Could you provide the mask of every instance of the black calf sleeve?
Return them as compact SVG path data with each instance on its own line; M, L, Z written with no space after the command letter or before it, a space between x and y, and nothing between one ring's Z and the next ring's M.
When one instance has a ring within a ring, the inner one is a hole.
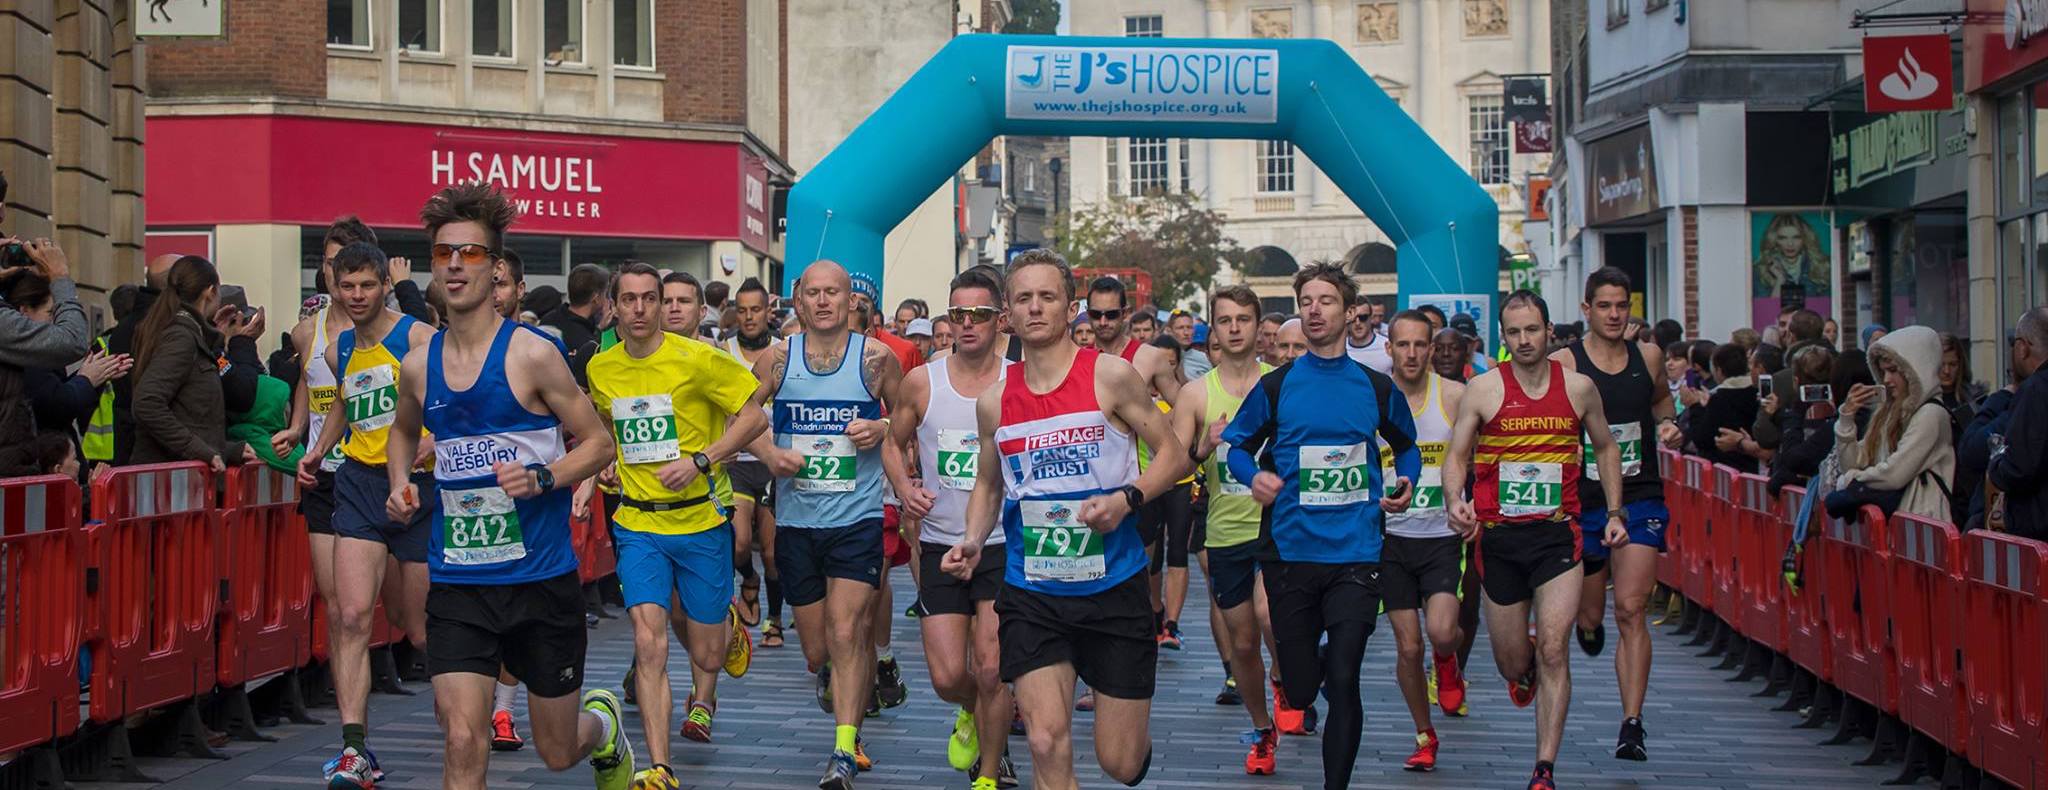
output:
M1142 765L1134 778L1124 784L1129 787L1135 787L1142 783L1148 774L1153 755L1153 751L1149 749Z
M1324 654L1323 668L1325 693L1330 708L1325 718L1322 751L1326 788L1348 788L1361 740L1363 720L1359 675L1367 639L1375 626L1369 621L1346 621L1329 625L1329 642Z

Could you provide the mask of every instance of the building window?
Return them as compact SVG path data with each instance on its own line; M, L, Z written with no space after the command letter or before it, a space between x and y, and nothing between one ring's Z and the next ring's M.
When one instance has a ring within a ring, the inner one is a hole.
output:
M367 50L372 47L370 8L369 0L327 0L328 40L329 46Z
M1034 195L1038 192L1037 177L1039 162L1033 159L1025 159L1021 161L1020 174L1021 189L1026 194Z
M1170 187L1170 150L1167 138L1130 138L1129 143L1130 193L1133 197L1167 192Z
M1114 196L1123 194L1122 185L1123 181L1120 151L1125 142L1123 138L1109 138L1106 142L1106 172L1107 194Z
M1262 193L1291 193L1295 191L1295 170L1294 147L1290 141L1280 140L1255 140L1258 191Z
M397 4L399 45L401 49L417 52L438 54L442 51L441 40L442 17L440 0L399 0Z
M582 65L585 61L583 49L584 3L580 0L543 0L543 49L547 65Z
M1125 37L1163 37L1163 17L1156 15L1149 16L1133 16L1125 17Z
M653 29L653 0L614 0L613 41L614 65L639 68L652 68L654 64Z
M1609 28L1617 27L1627 23L1630 13L1630 0L1606 0L1607 12L1607 24Z
M1188 138L1180 138L1179 143L1179 189L1183 192L1190 192L1190 174L1189 169L1191 160L1190 149L1190 142Z
M511 59L515 57L514 43L516 39L516 14L511 0L474 0L472 12L472 55L487 58Z
M1380 44L1398 42L1400 35L1400 15L1398 2L1360 2L1356 8L1356 22L1357 42L1363 44Z
M1502 96L1496 94L1468 96L1468 135L1472 176L1483 185L1506 184L1509 180L1511 146L1508 127L1504 120Z
M1464 32L1467 37L1496 37L1509 35L1509 20L1506 0L1464 0L1463 7Z

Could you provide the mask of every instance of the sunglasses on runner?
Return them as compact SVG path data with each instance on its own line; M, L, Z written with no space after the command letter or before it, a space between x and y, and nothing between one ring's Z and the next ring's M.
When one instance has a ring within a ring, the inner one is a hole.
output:
M1099 320L1108 320L1113 321L1121 319L1125 313L1124 309L1095 310L1091 308L1087 312L1092 319Z
M464 265L480 265L496 257L495 251L485 245L472 243L459 245L442 243L437 243L431 247L431 262L436 265L445 265L453 258L459 255Z
M977 324L984 324L993 320L998 312L996 308L987 306L969 306L965 307L949 307L945 315L954 322L960 324L972 323Z

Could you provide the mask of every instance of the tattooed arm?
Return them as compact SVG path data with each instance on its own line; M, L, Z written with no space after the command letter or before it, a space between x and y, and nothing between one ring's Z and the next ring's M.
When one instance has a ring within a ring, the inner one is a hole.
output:
M869 391L882 405L885 414L893 413L898 388L903 372L895 354L881 343L866 343L861 367ZM882 420L854 420L847 425L847 434L858 448L864 450L876 446L888 432L888 421L886 417Z

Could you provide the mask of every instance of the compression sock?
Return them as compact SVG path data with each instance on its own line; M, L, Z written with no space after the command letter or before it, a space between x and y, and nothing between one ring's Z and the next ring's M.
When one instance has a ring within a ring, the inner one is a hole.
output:
M1140 768L1134 778L1124 784L1129 787L1135 787L1142 783L1149 773L1149 769L1153 758L1153 754L1152 750L1148 748L1147 754Z
M783 606L783 590L781 582L777 576L764 574L768 609L767 617L781 623Z
M366 738L367 732L367 724L342 724L342 738L344 748L354 748L360 753L367 754Z
M518 686L498 683L494 691L494 712L510 712L514 703Z
M858 730L857 726L849 725L836 725L835 730L835 751L852 754L856 752Z
M736 555L734 565L736 570L743 581L752 583L758 578L751 557L737 557Z

